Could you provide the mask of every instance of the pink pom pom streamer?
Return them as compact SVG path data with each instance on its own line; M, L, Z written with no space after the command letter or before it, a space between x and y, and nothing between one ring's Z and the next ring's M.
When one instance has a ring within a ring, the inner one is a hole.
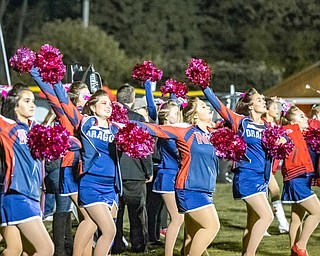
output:
M28 133L28 141L27 143L33 157L37 159L44 160L53 161L65 155L67 151L70 147L69 138L69 133L62 125L58 124L53 127L49 126L44 126L36 123Z
M155 142L152 136L145 130L133 123L128 123L125 127L119 130L115 137L115 142L121 151L125 152L128 155L133 158L144 158L153 153Z
M285 143L281 144L277 144L278 140L282 137L287 136L291 131L284 129L282 126L278 125L272 125L263 131L261 139L264 146L269 154L270 155L275 159L283 159L287 157L292 151L294 146L293 142L290 140Z
M189 63L185 73L186 73L188 79L194 84L198 85L203 89L204 89L209 86L211 78L211 70L209 66L204 60L192 58Z
M155 82L161 80L163 73L163 71L157 68L156 67L151 61L144 61L143 64L137 64L133 67L132 72L132 77L133 79L145 82L145 81L150 80L153 82Z
M177 81L177 80L172 79L168 79L167 81L166 79L165 85L160 87L160 91L161 91L163 96L167 94L168 93L173 93L179 98L185 98L188 91L188 87L187 87L186 83Z
M20 73L29 72L34 64L36 57L35 53L28 48L26 47L22 47L18 49L17 50L14 55L10 58L9 62L11 67L16 71Z
M12 88L12 86L8 86L2 85L0 87L1 96L4 98L6 98L8 94Z
M220 128L216 130L214 130L211 134L210 141L213 145L215 147L217 156L226 159L226 160L239 161L242 159L246 151L246 144L242 136L239 135L235 133L230 129L226 128Z
M66 67L63 63L62 58L63 56L58 49L50 45L46 44L44 44L37 53L37 57L35 62L35 66L39 68L39 72L44 82L47 82L53 85L57 83L62 80L66 72Z
M126 124L129 122L128 113L127 109L123 107L120 103L116 102L112 102L112 113L109 119L110 119L110 121Z
M320 154L320 128L315 128L309 127L304 133L304 137L308 146L314 151L318 154Z

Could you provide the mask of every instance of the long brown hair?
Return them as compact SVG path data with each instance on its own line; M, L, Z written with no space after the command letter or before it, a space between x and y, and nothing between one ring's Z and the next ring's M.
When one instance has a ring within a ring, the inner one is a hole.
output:
M283 125L287 125L292 124L290 123L294 120L295 112L299 110L300 109L296 106L294 105L292 106L291 106L289 110L285 113L282 111L281 117L280 119L280 123Z
M25 84L22 83L18 83L13 85L11 90L9 91L7 96L6 98L2 98L2 103L1 114L4 116L8 118L16 121L18 117L15 110L18 105L19 100L21 99L22 93L24 91L30 91L29 86L28 86Z
M252 101L253 95L258 93L256 89L252 88L249 88L244 94L238 101L235 108L235 112L242 115L249 116L250 116L250 113L249 108L252 104Z
M94 113L91 108L91 106L93 106L97 103L100 98L100 97L105 96L109 97L109 95L104 90L100 89L94 93L86 103L83 109L82 114L91 116L95 114Z

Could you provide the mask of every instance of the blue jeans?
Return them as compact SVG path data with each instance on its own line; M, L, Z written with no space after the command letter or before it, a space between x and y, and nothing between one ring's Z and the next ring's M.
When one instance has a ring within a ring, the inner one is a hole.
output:
M56 204L56 211L54 212L68 212L70 211L71 201L70 197L66 196L61 196L59 192L59 188L60 166L60 162L62 162L57 160L53 162L47 162L46 165L46 184L49 184L48 188L50 193L46 193L45 204L45 208L44 215L49 214L47 213L53 212L54 204L54 200Z

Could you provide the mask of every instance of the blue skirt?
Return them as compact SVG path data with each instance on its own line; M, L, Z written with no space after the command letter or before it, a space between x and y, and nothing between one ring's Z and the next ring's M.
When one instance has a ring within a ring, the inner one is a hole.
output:
M156 193L174 193L175 189L175 181L178 170L170 169L159 169L159 170L154 181L153 187L152 191Z
M79 189L79 205L84 207L88 207L97 204L106 204L111 207L118 204L118 195L115 191L115 177L108 177L95 175L88 173L84 173L80 180Z
M299 176L291 180L287 181L284 182L283 190L281 199L283 203L300 203L306 200L312 196L314 195L314 193L311 188L312 175L310 174L306 174Z
M175 192L176 200L178 208L179 213L186 213L202 209L203 208L213 205L212 193L202 192L190 190L180 189L176 189Z
M74 171L72 166L66 166L68 167L61 168L60 177L60 194L63 196L68 196L79 193L78 192L78 185L79 187L78 181L75 177Z
M245 199L260 193L267 194L268 184L269 179L267 179L265 173L263 172L258 172L254 170L238 168L235 171L233 179L233 195L234 199Z
M26 196L17 192L13 192L15 193L10 193L2 194L1 199L2 199L1 220L1 226L11 225L15 225L27 222L36 219L42 219L42 214L40 204L40 202L29 198Z

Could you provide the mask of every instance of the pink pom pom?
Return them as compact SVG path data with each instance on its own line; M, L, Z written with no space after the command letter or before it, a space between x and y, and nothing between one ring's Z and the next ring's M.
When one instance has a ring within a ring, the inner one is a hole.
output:
M144 158L153 153L155 142L152 136L145 130L133 123L128 123L125 127L119 130L115 137L115 141L120 150L124 152L128 155L133 158Z
M116 102L112 102L112 113L109 119L111 121L126 124L130 121L129 120L127 113L128 113L127 109L123 107L120 103Z
M165 85L160 87L160 91L161 91L163 96L167 94L168 93L173 93L178 97L185 98L188 91L188 86L187 88L186 83L171 79L167 79L169 80L166 80Z
M219 128L211 133L210 141L213 145L215 147L217 156L226 159L226 160L239 161L242 159L246 151L246 144L244 141L243 137L235 133L231 130L227 128Z
M35 62L35 66L39 68L39 72L44 82L47 82L51 84L55 84L62 80L66 72L66 67L63 63L62 59L63 55L60 53L58 49L51 46L47 44L44 44L37 53L37 57Z
M150 61L144 61L143 64L137 64L133 67L132 72L132 77L133 79L145 82L145 81L150 80L153 82L155 82L161 80L163 73L163 71L159 69L157 69L155 65Z
M62 125L58 124L53 127L49 126L45 126L37 124L32 127L28 134L28 141L27 143L34 158L44 160L53 161L65 155L67 151L70 147L69 138L69 133Z
M278 125L274 125L269 127L262 132L262 142L268 153L275 159L283 159L287 157L292 151L294 146L293 142L290 140L283 144L279 144L277 143L280 138L288 135L290 132L289 130L285 130L282 126Z
M22 47L18 49L17 50L14 55L10 58L9 62L11 67L16 71L20 73L29 72L34 64L36 57L35 53L28 48L26 47Z
M209 66L204 60L200 59L196 59L192 58L190 61L186 70L186 74L188 79L194 84L201 86L202 90L209 86L211 78L211 70Z
M304 137L307 143L308 147L309 147L318 154L320 154L320 128L315 128L309 127L304 133Z

